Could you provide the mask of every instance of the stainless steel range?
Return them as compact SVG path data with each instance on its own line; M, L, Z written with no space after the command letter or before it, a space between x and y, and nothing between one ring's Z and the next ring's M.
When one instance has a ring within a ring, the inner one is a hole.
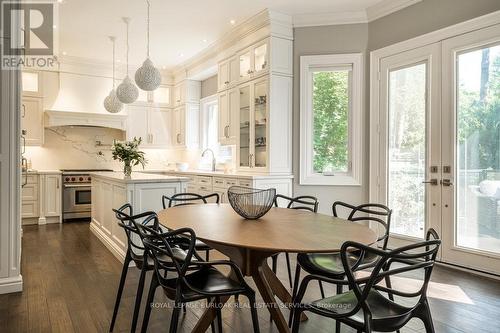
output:
M89 219L91 216L91 179L90 172L107 171L113 171L108 169L62 169L63 189L63 220L65 221L73 219Z

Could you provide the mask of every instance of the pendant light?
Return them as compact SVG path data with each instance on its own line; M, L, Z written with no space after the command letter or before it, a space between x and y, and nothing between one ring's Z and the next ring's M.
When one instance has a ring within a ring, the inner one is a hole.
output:
M113 44L113 48L112 73L112 81L113 79L112 89L109 94L104 100L104 106L106 110L110 113L117 113L121 111L123 107L123 105L117 97L115 87L115 42L116 38L113 36L108 37Z
M126 67L126 75L123 81L117 88L117 96L119 100L123 103L127 104L132 103L137 100L139 93L138 89L132 81L128 75L129 71L129 26L130 18L126 17L122 18L125 23L127 27L126 42L127 42Z
M152 91L158 88L161 83L161 75L159 70L155 67L150 59L150 4L149 0L146 0L147 6L147 57L140 68L136 71L135 76L135 82L139 88L145 91Z

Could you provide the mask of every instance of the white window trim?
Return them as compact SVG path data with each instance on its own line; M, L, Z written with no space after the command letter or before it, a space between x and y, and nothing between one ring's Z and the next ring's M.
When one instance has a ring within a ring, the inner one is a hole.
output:
M206 129L208 125L207 123L206 116L206 110L210 105L217 104L218 102L217 94L214 94L200 99L200 111L201 109L200 116L200 147L204 149L206 148Z
M362 142L363 138L362 131L362 88L363 66L363 57L362 53L346 54L318 55L300 57L300 185L330 185L347 186L361 186L362 182ZM316 68L325 68L329 67L339 69L347 66L352 67L351 82L349 120L349 157L350 169L348 173L338 173L331 176L327 176L313 172L313 158L312 154L313 150L312 83L312 74L311 69Z

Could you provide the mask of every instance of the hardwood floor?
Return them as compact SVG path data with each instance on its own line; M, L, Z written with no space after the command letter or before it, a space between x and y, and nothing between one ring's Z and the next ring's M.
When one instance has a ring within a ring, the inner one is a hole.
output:
M107 332L108 330L121 269L121 265L90 231L88 223L72 223L60 225L25 226L22 251L22 271L25 292L0 296L0 332ZM437 332L498 332L500 328L500 282L443 267L436 267L429 290L430 304ZM139 270L130 268L116 325L115 332L128 332L132 315ZM249 308L244 307L246 300L242 300L243 309L236 309L234 302L222 312L225 332L252 332ZM165 305L171 304L158 290L155 301L159 308L153 309L148 332L168 332L170 310ZM310 319L302 324L301 332L333 332L335 323L331 320L310 315ZM202 310L203 301L189 307L186 314L180 316L180 332L190 332ZM278 332L269 320L269 313L262 307L259 312L261 332ZM401 332L424 332L422 323L415 318ZM284 256L280 256L278 271L280 279L287 282ZM319 290L314 291L307 295L309 299L318 298ZM409 278L397 282L411 285L416 279ZM327 294L334 294L334 288L327 286ZM353 332L343 325L342 332Z

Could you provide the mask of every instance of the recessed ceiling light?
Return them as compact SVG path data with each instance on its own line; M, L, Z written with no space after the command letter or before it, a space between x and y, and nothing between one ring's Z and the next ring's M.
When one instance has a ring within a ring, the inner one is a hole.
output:
M230 24L234 25L236 22L234 19L231 19L230 22Z
M64 51L63 50L62 55L66 56L64 55L67 55L67 53L68 52Z
M183 53L179 53L179 57L183 57L185 55Z
M53 25L53 29L57 29L57 26L55 25Z
M58 0L58 3L63 3L63 0Z
M207 39L203 39L203 42L206 43L207 41Z

